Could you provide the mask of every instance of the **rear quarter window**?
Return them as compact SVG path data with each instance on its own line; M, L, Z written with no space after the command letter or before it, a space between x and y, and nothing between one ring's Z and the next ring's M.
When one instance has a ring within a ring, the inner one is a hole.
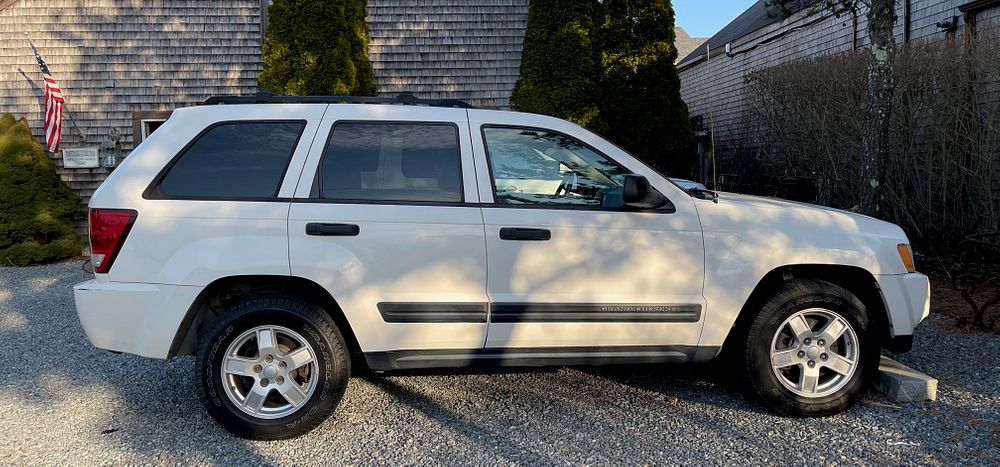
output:
M277 196L285 172L306 123L302 121L269 121L265 122L229 122L213 125L201 133L177 156L158 178L147 192L146 197L154 199L240 199L273 198Z

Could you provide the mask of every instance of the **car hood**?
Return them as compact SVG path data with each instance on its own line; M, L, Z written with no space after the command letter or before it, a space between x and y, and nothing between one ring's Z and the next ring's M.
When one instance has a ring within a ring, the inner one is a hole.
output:
M907 241L905 233L896 225L856 213L808 204L763 197L726 193L720 193L715 201L694 198L703 230L708 265L713 274L744 273L749 268L762 268L761 274L786 264L834 264L860 267L874 274L906 273L896 246Z
M821 224L828 234L837 232L858 235L874 235L882 237L891 237L905 241L906 237L901 228L894 224L854 212L811 204L768 197L756 196L724 192L718 192L718 205L730 207L732 212L742 211L743 215L756 216L756 223L766 223L771 219L777 229L784 230L793 228L798 224ZM787 215L775 215L775 213L784 213Z
M770 197L758 196L726 192L718 192L720 201L725 201L767 207L805 209L812 209L824 211L840 213L861 218L878 220L871 217L850 211L813 204Z

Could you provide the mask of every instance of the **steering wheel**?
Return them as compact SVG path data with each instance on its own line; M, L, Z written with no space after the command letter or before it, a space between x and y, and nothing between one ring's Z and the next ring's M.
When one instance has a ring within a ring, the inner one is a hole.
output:
M565 174L560 184L555 193L555 196L557 196L569 194L569 190L572 188L575 189L577 185L578 181L578 177L575 171L571 171Z

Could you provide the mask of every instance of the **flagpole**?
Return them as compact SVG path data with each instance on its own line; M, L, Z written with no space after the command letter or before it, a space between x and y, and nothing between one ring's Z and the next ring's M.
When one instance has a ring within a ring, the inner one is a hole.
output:
M85 142L87 138L86 137L79 128L75 120L71 115L71 114L65 111L66 103L64 95L63 110L63 115L69 120L73 127L77 132L81 142ZM35 56L39 56L37 49L34 44L27 32L23 32Z

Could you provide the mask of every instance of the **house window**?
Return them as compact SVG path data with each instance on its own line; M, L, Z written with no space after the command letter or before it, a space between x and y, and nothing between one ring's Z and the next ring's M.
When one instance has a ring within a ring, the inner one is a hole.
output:
M137 146L165 122L169 117L172 111L137 111L132 113L133 129L133 147Z
M166 121L163 119L142 119L141 122L141 139L144 140L154 131L162 125Z

